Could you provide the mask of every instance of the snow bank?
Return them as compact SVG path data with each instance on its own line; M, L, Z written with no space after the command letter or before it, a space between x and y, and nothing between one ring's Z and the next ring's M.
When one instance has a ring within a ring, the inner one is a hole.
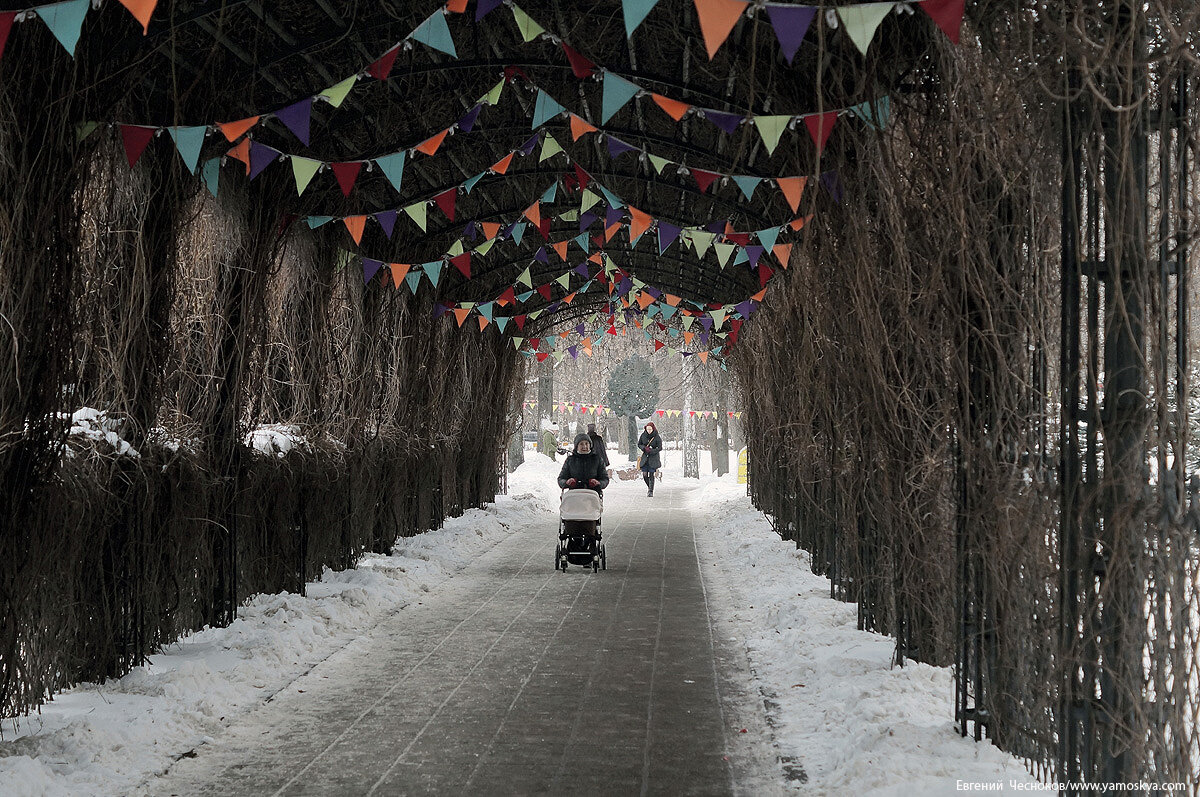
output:
M809 782L793 784L807 793L838 795L935 795L960 793L958 781L1004 784L1034 782L1019 760L991 745L962 738L955 732L951 669L911 663L902 668L892 668L893 640L883 635L856 630L857 605L830 599L830 581L811 572L809 555L774 534L769 521L752 507L735 474L719 479L705 477L688 498L698 522L697 539L707 578L735 597L734 606L713 606L714 612L727 612L746 646L761 691L770 709L780 754L802 764Z
M524 494L499 498L496 504L448 521L443 529L399 541L392 556L367 555L354 570L324 573L320 581L307 585L307 596L284 594L255 596L239 609L239 618L227 628L209 628L187 636L124 677L104 685L85 684L60 694L36 716L3 722L0 746L0 794L7 796L126 794L149 776L163 772L177 757L221 733L229 723L252 709L388 615L423 596L479 555L480 545L494 545L515 530L544 519L557 503L549 502L557 469L548 459L541 458L510 481Z

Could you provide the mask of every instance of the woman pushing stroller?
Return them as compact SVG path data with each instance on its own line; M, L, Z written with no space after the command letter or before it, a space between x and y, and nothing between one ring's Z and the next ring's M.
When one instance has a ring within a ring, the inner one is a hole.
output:
M594 572L606 568L606 555L601 541L600 522L602 510L601 492L610 483L603 459L592 448L592 442L588 434L580 434L575 439L572 453L566 459L559 474L558 483L564 490L560 507L559 543L555 552L555 567L565 572L568 564L590 566Z
M586 434L578 434L574 441L573 451L564 462L558 478L558 485L564 489L590 489L600 493L608 486L609 480L604 461L598 453L592 450L592 439Z

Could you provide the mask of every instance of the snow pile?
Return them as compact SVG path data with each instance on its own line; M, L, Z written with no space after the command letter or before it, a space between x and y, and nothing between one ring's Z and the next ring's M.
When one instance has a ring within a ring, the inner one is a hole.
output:
M309 447L298 426L281 424L269 424L258 426L247 434L244 441L245 445L254 449L261 453L282 458L294 449L308 451Z
M727 613L744 641L774 726L779 752L802 765L809 781L803 790L819 794L892 795L958 793L958 782L1034 783L1018 759L985 742L979 743L958 736L954 722L954 684L951 669L910 662L900 669L891 666L895 642L889 637L856 629L857 605L831 599L829 579L811 573L809 555L775 535L768 520L751 507L736 474L719 479L705 478L689 498L698 520L697 538L707 577L735 597L733 606L712 608Z
M225 726L270 698L273 694L392 613L424 596L479 555L481 545L492 546L515 530L542 521L555 505L546 499L557 492L538 468L530 468L525 479L529 493L514 498L500 497L495 505L447 521L444 529L400 540L391 556L367 555L354 570L324 573L321 581L307 585L307 597L284 593L255 596L239 609L239 618L227 628L209 628L187 636L124 677L105 685L85 684L61 694L37 716L4 721L0 753L0 794L10 797L41 795L124 794L151 775L161 773L179 756L223 732Z
M83 451L88 449L121 456L140 457L140 453L127 441L120 436L122 421L101 410L84 406L68 416L64 413L59 416L64 420L69 419L71 424L68 434L68 444L63 451L66 457L74 457Z

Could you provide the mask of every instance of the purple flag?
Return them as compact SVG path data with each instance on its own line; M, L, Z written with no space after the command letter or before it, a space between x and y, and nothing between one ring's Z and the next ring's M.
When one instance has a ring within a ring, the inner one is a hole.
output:
M598 218L598 216L590 211L585 212L580 216L579 227L580 232L584 231L594 223Z
M708 109L704 109L705 118L725 132L731 134L735 132L738 126L743 120L744 116Z
M573 345L568 348L568 352L573 359L577 359L578 349L578 345Z
M364 273L364 282L369 283L379 270L382 265L381 261L368 258L363 258L362 262Z
M709 342L710 336L709 332L706 331L701 333L699 337L699 341L701 345L707 345Z
M499 232L497 238L502 240L511 237L516 226L516 221L506 226L501 230Z
M817 8L809 6L789 6L769 4L766 7L773 28L779 41L787 62L790 65L815 16Z
M700 322L702 326L706 331L711 330L714 324L713 317L706 315L700 317Z
M251 140L249 157L250 159L250 169L249 178L254 179L281 154L280 151Z
M469 221L465 226L463 235L466 240L473 242L477 240L477 221Z
M590 278L590 275L587 263L586 262L573 269L574 272L577 273L586 278Z
M559 306L559 302L555 301L546 307L546 311L549 313L553 313Z
M503 0L478 0L476 15L476 20L477 22L484 18L489 13L500 5Z
M576 333L582 335L586 333L586 328L585 324L581 323L575 328Z
M308 146L310 142L310 122L313 99L309 97L277 111L275 115L296 137L303 145Z
M722 234L726 228L726 221L716 220L704 226L704 229L708 232L718 234Z
M393 210L379 212L375 214L375 218L389 240L392 235L397 216L397 211Z
M607 148L611 157L615 157L635 149L635 147L611 135L607 137Z
M752 268L758 265L759 260L765 251L765 247L757 245L748 245L743 248L748 258L750 267Z
M681 227L662 221L658 221L658 238L660 254L663 254L678 238L682 231Z
M435 303L433 312L433 316L436 320L445 314L451 309L449 307L440 303Z
M465 133L470 133L476 121L481 110L482 105L476 104L456 123L459 130Z
M534 259L540 262L548 264L549 260L544 245L535 252Z
M645 292L652 296L656 300L661 299L662 295L660 291L655 288L647 285L644 289Z
M620 222L623 217L623 209L610 207L606 211L605 224L606 228Z
M836 202L841 203L843 198L843 188L838 174L836 170L832 170L824 173L820 176L820 183Z
M522 144L519 150L522 154L528 156L533 150L537 144L540 136L536 134Z
M751 300L747 300L740 303L735 306L735 311L744 318L748 318L753 310L753 304Z

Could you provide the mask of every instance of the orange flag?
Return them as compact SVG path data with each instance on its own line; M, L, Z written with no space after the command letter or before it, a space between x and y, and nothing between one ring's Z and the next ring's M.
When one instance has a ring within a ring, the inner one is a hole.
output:
M227 155L244 163L246 167L246 173L249 174L250 168L250 159L249 155L250 143L248 138L243 140L226 153Z
M778 244L772 249L773 253L781 265L785 269L788 267L793 244L788 243L784 244Z
M691 343L695 336L695 333L688 331L682 333L684 340L686 344L691 344Z
M637 301L640 307L644 310L655 301L654 297L648 293L644 292L640 292Z
M441 144L447 135L448 130L444 130L428 139L416 147L416 150L430 156L434 155L439 149Z
M553 249L563 261L567 261L567 253L568 241L563 241L563 242L552 244Z
M749 8L750 3L739 0L693 0L710 60L725 41L742 15Z
M652 220L650 215L631 206L627 206L631 216L630 225L630 234L629 236L631 244L639 239L649 228Z
M453 312L457 320L458 326L461 327L471 312L471 308L454 308Z
M480 329L482 331L488 326L488 320L485 316L481 315L478 318Z
M680 304L681 298L677 296L669 294L664 294L665 300L669 306L676 307Z
M612 237L615 233L621 227L621 223L617 222L605 229L605 240L606 242L610 241Z
M598 129L580 117L570 113L570 127L573 141L578 141L580 137L588 133L597 132Z
M540 226L541 222L540 209L540 203L536 201L522 214L531 221L536 226Z
M345 225L356 244L360 243L364 230L367 216L363 215L349 216L343 219Z
M652 92L651 96L654 102L666 113L677 122L681 120L686 113L692 106L684 102L672 99Z
M706 363L709 352L707 351L702 351L697 353L703 363Z
M807 181L807 177L781 177L775 179L780 190L787 200L793 212L797 212L801 197Z
M237 121L219 124L218 126L227 139L232 143L239 137L256 124L260 118L259 116L255 116Z
M410 264L391 263L389 264L395 287L399 289L403 280L410 270Z
M464 13L467 7L468 0L449 0L446 4L447 10L453 13Z
M799 217L790 222L789 225L793 231L800 231L812 218L812 213L805 217Z
M148 25L152 14L157 4L158 0L119 0L124 7L143 25L144 36L148 31Z
M491 171L497 174L505 174L514 157L515 152L512 152L490 167Z
M765 297L766 288L764 287L759 292L751 296L750 298L755 301L761 302Z
M481 224L485 236L485 240L490 240L495 237L502 225L499 223L494 223L484 222Z
M562 303L570 305L576 295L576 292L572 292L561 299Z

